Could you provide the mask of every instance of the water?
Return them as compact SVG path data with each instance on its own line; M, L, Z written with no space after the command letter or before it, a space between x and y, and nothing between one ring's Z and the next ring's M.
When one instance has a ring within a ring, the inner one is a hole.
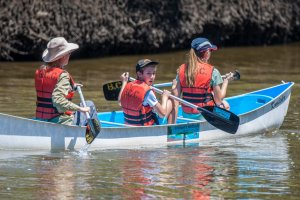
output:
M241 73L241 80L231 83L227 94L229 96L267 87L286 81L292 81L296 83L293 89L288 113L281 128L272 132L242 138L196 144L151 148L91 151L85 151L89 147L84 147L79 151L54 153L41 151L10 151L0 150L0 199L179 199L299 199L300 179L299 175L300 165L299 149L300 141L299 114L300 76L300 43L268 47L257 47L225 48L213 53L212 61L222 74L238 69ZM71 60L68 69L75 81L84 83L83 92L85 99L92 99L100 111L119 110L117 103L105 101L101 88L104 83L117 80L122 72L127 71L134 77L134 67L137 60L146 57L160 61L156 83L169 82L175 77L176 70L185 58L186 51L163 54L104 58L89 60ZM21 62L5 63L1 62L0 67L0 112L27 117L33 117L35 108L34 72L40 62ZM75 102L80 101L77 95Z

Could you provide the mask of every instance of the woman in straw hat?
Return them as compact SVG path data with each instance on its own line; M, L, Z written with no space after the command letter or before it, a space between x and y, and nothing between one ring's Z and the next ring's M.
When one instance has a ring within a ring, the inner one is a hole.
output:
M181 65L178 70L177 78L177 84L173 91L178 96L182 94L183 99L192 103L200 107L217 105L218 106L229 110L229 104L223 99L226 95L227 86L229 81L233 79L233 73L226 74L226 76L223 80L218 70L210 64L209 65L209 60L211 56L211 52L217 50L217 46L211 44L209 40L205 38L197 38L192 41L190 51L188 55L187 63ZM183 112L183 116L189 118L198 119L202 119L202 116L197 109L191 108L185 105L182 105Z
M42 58L45 63L38 69L36 70L35 77L35 85L37 96L36 118L40 120L70 125L73 124L75 111L86 112L90 112L90 107L81 107L73 103L71 100L74 95L74 91L76 87L76 85L69 73L65 70L65 66L68 64L71 53L80 47L76 44L72 43L68 43L63 37L56 37L49 41L46 49L43 53Z

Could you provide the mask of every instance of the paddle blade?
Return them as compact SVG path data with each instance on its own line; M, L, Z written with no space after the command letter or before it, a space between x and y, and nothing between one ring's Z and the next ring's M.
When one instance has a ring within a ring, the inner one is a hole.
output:
M122 81L118 81L109 83L103 85L103 90L105 99L109 101L117 101L118 99L118 95L119 95L122 84Z
M203 112L203 110L198 109L206 120L211 124L217 128L226 132L233 134L235 134L238 128L240 120L238 116L231 112L225 109L215 106L206 106L202 108L211 112Z
M90 145L97 136L100 133L101 129L101 125L98 119L93 118L89 118L91 119L88 119L88 125L87 123L86 133L85 138L86 136L86 142Z
M234 80L240 80L241 75L240 74L238 70L235 70L233 73Z

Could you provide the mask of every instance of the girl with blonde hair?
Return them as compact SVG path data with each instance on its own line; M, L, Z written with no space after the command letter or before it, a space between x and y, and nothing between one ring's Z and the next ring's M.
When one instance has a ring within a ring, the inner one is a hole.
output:
M177 72L177 82L176 87L172 90L176 96L182 96L183 99L200 107L209 106L213 106L215 105L229 110L229 105L224 99L226 95L227 88L229 80L233 80L233 73L226 74L224 80L217 69L208 62L211 56L211 52L217 50L217 47L209 42L209 40L205 38L197 38L192 41L190 51L189 51L187 63L181 65ZM196 119L202 119L202 116L197 109L191 108L185 105L182 105L183 117L191 118Z

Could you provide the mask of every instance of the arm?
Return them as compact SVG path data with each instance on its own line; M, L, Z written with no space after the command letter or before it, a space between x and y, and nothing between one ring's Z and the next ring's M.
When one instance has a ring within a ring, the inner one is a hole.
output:
M154 108L156 112L161 118L165 117L165 116L167 113L167 103L170 93L169 91L165 90L164 91L162 95L162 103L157 102L153 108Z
M118 96L118 102L121 107L121 96L124 89L128 82L129 74L129 72L126 72L124 73L120 76L122 83L122 84L119 95Z
M53 105L57 108L57 110L61 113L68 111L74 111L89 112L90 108L88 107L81 107L66 99L66 96L72 88L69 79L69 74L65 72L63 72L60 76L56 85L53 91L52 96Z
M225 98L227 90L228 84L228 80L226 79L225 78L221 87L220 91L221 95L220 93L221 99Z
M215 86L213 88L213 97L216 104L218 106L222 104L222 93L221 89L219 85Z
M220 85L224 83L220 73L219 72L216 68L214 68L212 76L212 79L211 84L213 88L213 96L214 100L217 105L218 106L222 104L222 99L224 98L226 94L226 90L227 88L228 82L224 84L223 91L220 86Z
M165 90L163 94L162 95L162 103L159 103L153 91L152 90L148 90L150 91L146 93L145 98L143 104L144 106L148 106L147 105L153 108L158 115L163 118L166 115L167 111L167 105L168 97L170 93L170 92Z
M224 80L223 78L223 83L221 89L221 93L222 99L226 97L226 94L229 81L233 80L234 79L233 74L231 71L230 73L226 74Z

